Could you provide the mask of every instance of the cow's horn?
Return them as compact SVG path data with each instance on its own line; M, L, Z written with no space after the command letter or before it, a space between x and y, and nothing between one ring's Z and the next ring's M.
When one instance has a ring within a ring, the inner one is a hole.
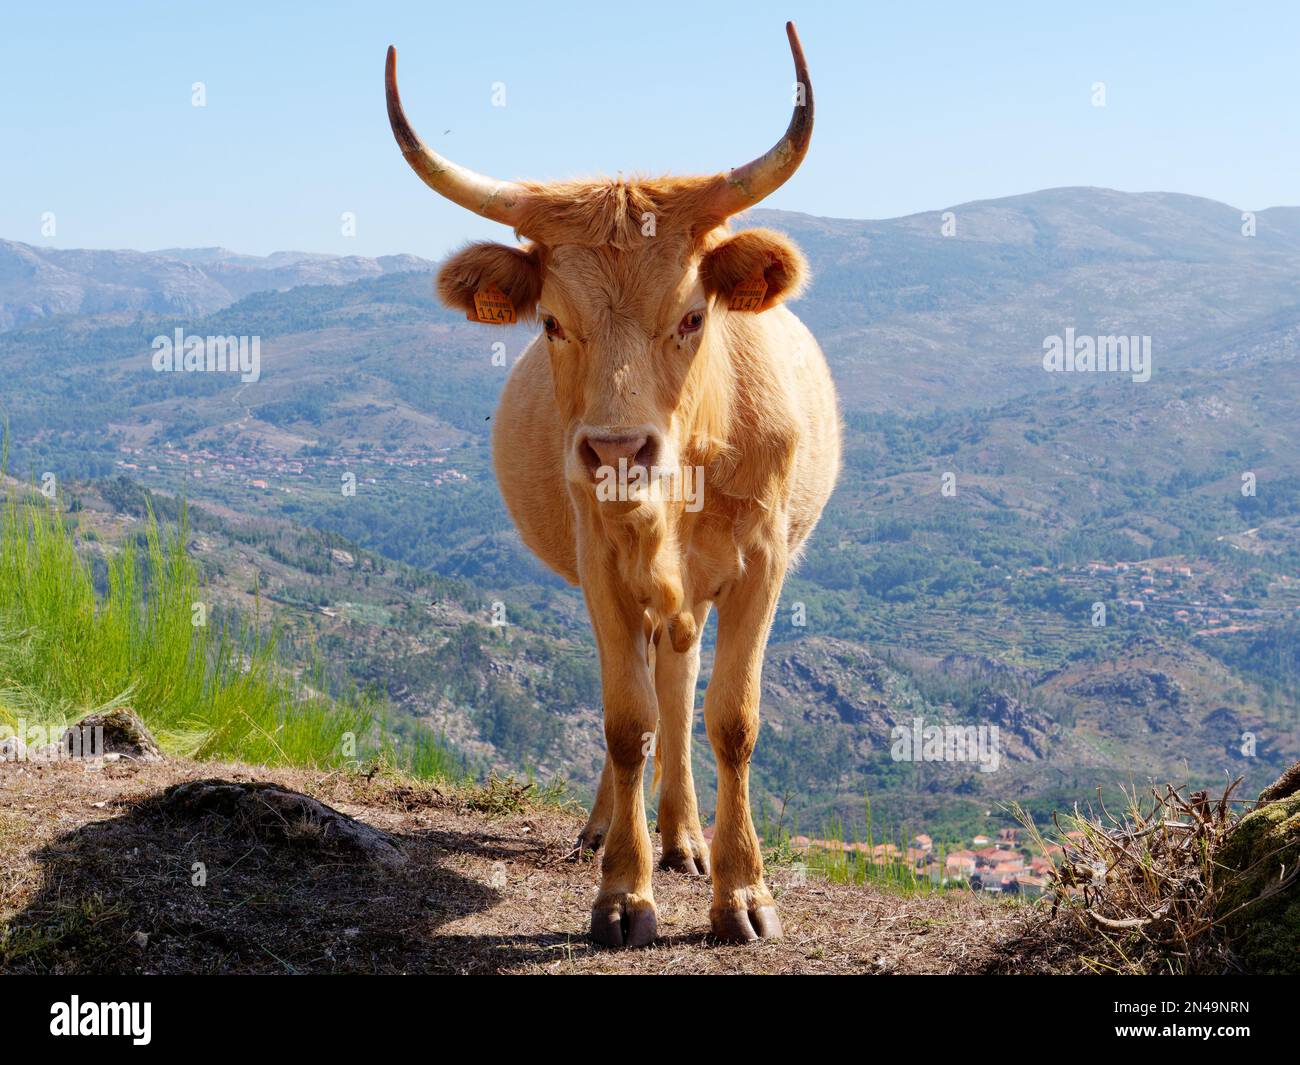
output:
M807 152L813 127L814 113L813 91L802 47L793 22L787 22L786 28L795 66L796 77L793 115L784 136L765 154L749 163L731 170L721 187L718 206L725 215L734 214L756 204L784 184L800 166Z
M390 45L387 54L385 82L388 114L393 132L404 157L412 168L429 187L459 205L487 218L514 227L526 191L517 183L500 181L474 172L444 158L430 149L414 131L403 112L396 80L396 50Z

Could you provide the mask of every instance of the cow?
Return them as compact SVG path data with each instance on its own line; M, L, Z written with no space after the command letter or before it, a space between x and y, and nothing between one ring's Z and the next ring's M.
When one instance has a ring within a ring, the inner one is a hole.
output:
M782 935L750 811L749 768L758 735L761 669L785 574L796 561L838 479L842 433L838 402L826 361L810 331L784 304L801 293L810 276L803 254L785 235L764 228L730 230L727 219L762 200L792 177L807 153L815 108L804 54L792 22L786 25L796 72L794 113L785 134L771 150L748 164L711 176L609 179L546 183L501 181L473 172L435 153L416 134L404 113L397 86L395 49L387 51L386 94L390 124L404 158L427 185L456 204L514 229L515 244L471 243L441 263L435 287L442 302L484 323L538 322L541 329L510 371L494 420L492 447L499 487L522 540L544 563L582 591L592 623L601 671L606 760L579 848L605 849L589 928L598 945L639 947L655 940L657 916L652 887L653 850L645 810L644 768L653 751L663 870L712 877L711 930L717 940L745 942ZM717 765L717 807L711 848L702 832L691 768L691 738L702 631L711 608L717 611L716 652L702 710Z

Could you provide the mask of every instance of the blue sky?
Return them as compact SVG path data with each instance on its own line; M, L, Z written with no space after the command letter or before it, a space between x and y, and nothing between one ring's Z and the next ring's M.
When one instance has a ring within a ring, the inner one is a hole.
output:
M1287 3L767 3L438 3L132 3L11 4L0 20L0 236L42 246L146 248L219 245L257 254L285 248L372 255L404 251L434 257L467 238L506 232L434 197L405 167L388 131L381 86L385 47L395 43L406 112L429 143L465 165L503 177L559 177L612 172L714 172L744 161L770 146L787 122L792 72L782 22L795 17L808 55L818 108L812 151L801 172L766 205L830 216L881 218L1065 184L1185 192L1252 209L1300 202L1300 4ZM191 106L191 85L206 85L207 107ZM343 211L356 214L356 236L340 233ZM55 213L56 236L41 236L41 215ZM1106 107L1091 105L1095 82L1105 82ZM506 107L491 105L496 82L505 83Z

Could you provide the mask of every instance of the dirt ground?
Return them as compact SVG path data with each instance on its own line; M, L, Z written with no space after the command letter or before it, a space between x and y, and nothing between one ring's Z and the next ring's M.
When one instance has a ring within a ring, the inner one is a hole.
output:
M598 878L598 863L570 857L581 816L551 805L518 801L507 791L435 788L386 777L169 761L161 765L111 764L92 772L80 764L0 763L0 973L76 973L918 973L1064 971L1074 967L1035 932L1042 920L1020 905L953 893L940 897L910 897L802 878L795 867L775 865L768 872L786 931L785 939L745 946L721 945L708 937L708 881L656 870L659 940L647 950L619 951L597 948L586 939L588 912ZM269 781L309 795L386 833L407 860L396 869L372 862L290 823L270 833L245 819L181 807L163 794L171 784L211 778L233 781Z

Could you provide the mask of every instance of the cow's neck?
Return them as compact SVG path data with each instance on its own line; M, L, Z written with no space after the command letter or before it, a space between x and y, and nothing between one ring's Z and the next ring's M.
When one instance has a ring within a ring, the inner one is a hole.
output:
M686 604L683 552L690 538L695 516L685 513L684 501L671 493L650 507L612 508L602 504L591 508L592 534L603 546L630 593L648 608L657 620L666 621L678 614ZM683 386L674 416L680 447L681 478L687 478L686 467L703 469L706 501L708 473L728 451L732 413L733 369L726 347L726 333L720 327L703 337Z
M730 446L734 370L727 349L724 326L711 324L701 342L684 387L678 415L681 420L682 460L684 465L701 466L707 471Z

